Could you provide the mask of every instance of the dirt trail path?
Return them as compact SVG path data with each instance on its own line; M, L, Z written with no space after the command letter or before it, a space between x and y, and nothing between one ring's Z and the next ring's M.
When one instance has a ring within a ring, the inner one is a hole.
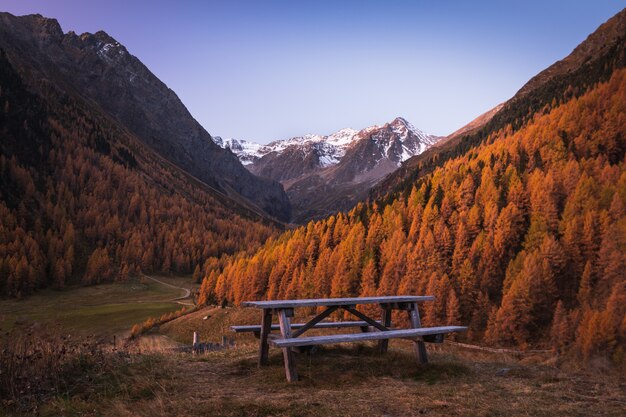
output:
M168 287L183 290L184 294L182 296L174 298L168 301L170 301L183 305L191 306L196 305L190 299L188 302L184 302L181 300L188 300L191 295L191 290L187 288L174 285L144 274L141 275L146 278L161 284Z

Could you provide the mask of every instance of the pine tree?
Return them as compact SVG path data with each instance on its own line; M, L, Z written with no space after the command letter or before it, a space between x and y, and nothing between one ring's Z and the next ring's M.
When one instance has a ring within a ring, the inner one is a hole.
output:
M571 341L571 337L573 336L571 326L568 320L569 316L561 300L559 300L555 311L551 329L551 337L553 349L559 353L563 353Z
M446 305L446 325L450 326L455 325L461 325L460 312L460 308L458 299L454 290L450 289L447 296Z

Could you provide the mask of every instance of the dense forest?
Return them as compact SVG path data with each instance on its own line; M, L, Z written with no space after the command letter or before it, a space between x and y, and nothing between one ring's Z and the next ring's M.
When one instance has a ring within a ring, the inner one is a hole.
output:
M124 279L137 273L154 271L190 274L201 280L201 267L209 268L215 258L244 250L252 251L278 230L278 226L234 202L165 161L146 148L127 131L88 103L62 92L43 79L37 89L41 95L32 94L5 55L0 51L0 236L0 295L20 297L47 286L59 289L71 283L96 283ZM205 266L206 259L213 259Z
M347 214L339 214L272 238L254 255L236 255L222 268L207 268L201 290L201 302L232 302L237 304L246 299L357 296L397 294L433 294L438 301L425 305L424 320L426 324L469 324L468 338L496 345L547 346L588 359L601 352L619 364L626 362L626 161L626 69L616 70L608 81L592 86L583 94L563 102L553 101L518 130L509 125L491 134L482 144L450 160L413 182L408 190L394 199L360 204Z

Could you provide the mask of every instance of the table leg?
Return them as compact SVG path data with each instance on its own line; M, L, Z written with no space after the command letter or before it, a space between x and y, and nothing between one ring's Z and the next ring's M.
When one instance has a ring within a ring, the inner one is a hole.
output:
M268 354L269 352L268 337L271 331L272 313L271 309L262 309L262 316L260 338L259 355L258 362L258 366L264 366L268 365Z
M426 347L422 337L421 337L414 341L414 349L418 363L423 364L429 363L428 362ZM421 328L421 322L419 314L418 307L417 303L413 303L407 311L412 328Z
M284 363L286 376L288 382L292 382L298 380L296 369L294 354L290 347L281 349L283 350ZM293 314L292 311L294 310L288 310L292 313L288 314L287 310L281 308L278 313L281 333L283 338L291 338L291 329L290 318L289 316Z
M382 305L382 315L381 322L384 327L389 328L391 325L391 316L392 310L388 306ZM388 345L389 341L388 339L383 339L378 341L378 349L380 353L386 353L388 349Z

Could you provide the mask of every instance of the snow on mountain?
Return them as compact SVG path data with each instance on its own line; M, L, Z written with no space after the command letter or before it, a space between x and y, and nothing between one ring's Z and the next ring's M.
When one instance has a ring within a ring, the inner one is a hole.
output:
M213 136L213 141L222 148L229 149L236 155L244 166L252 164L266 154L272 151L268 146L249 141L229 138L230 139L224 139L219 136Z
M366 197L368 190L384 177L399 168L404 161L425 151L441 138L424 133L399 116L391 122L366 128L359 131L352 129L343 129L330 135L306 135L272 142L266 145L243 140L212 138L219 146L230 149L253 174L282 183L292 204L294 222L302 222L323 217L338 210L348 210L358 201Z
M318 155L321 167L337 164L345 154L346 149L354 142L355 136L358 132L352 129L346 128L327 136L310 134L283 140L274 141L266 145L244 140L232 139L224 139L218 136L213 137L214 142L224 148L228 148L239 158L243 165L249 165L254 163L264 156L273 152L278 154L282 153L288 149L293 150L299 149L305 152L309 152L314 151Z
M391 122L382 126L375 126L365 129L372 139L381 149L383 154L398 166L403 162L416 155L419 155L435 143L439 138L425 133L414 126L403 118L399 117Z
M371 126L360 131L348 128L342 129L330 135L321 135L309 134L284 140L277 140L265 145L245 140L231 139L223 139L217 135L212 139L221 147L230 149L239 159L243 165L247 166L255 163L268 154L280 155L286 152L298 152L303 160L313 152L317 158L319 167L323 168L338 164L345 155L347 150L353 147L357 142L368 138L374 141L381 150L379 157L387 157L398 166L412 156L420 154L437 141L437 137L425 133L415 127L403 118L399 117L387 124Z

